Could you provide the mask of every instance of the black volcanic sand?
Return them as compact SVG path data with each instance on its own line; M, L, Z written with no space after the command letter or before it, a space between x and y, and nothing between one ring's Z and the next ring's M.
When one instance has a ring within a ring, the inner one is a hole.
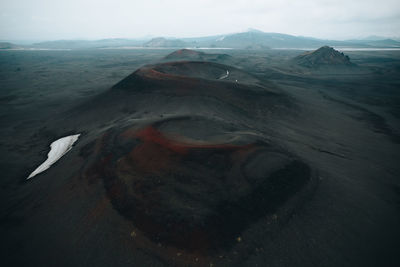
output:
M400 56L395 53L346 53L357 66L351 69L337 67L327 70L293 66L293 60L302 51L228 51L232 65L187 61L155 64L173 51L164 50L140 51L71 51L58 54L54 52L1 52L0 59L2 85L0 115L1 131L0 156L1 186L0 233L2 237L1 258L5 266L294 266L399 266L400 230L399 150L398 95ZM82 133L74 148L48 170L29 181L24 180L46 157L49 144L60 136ZM226 79L219 79L228 69L230 74Z
M251 225L268 215L274 214L281 205L299 191L312 179L314 184L311 167L296 156L270 141L262 134L250 129L246 124L253 121L268 125L263 120L295 107L291 99L276 88L263 86L260 80L235 68L213 63L183 61L149 66L140 69L117 84L110 91L99 97L92 107L79 109L79 113L88 114L102 110L105 117L119 109L130 113L131 108L142 110L153 101L157 101L156 110L160 115L150 120L144 117L121 121L106 131L96 142L97 152L86 152L93 160L85 172L85 178L101 177L111 202L119 213L131 221L133 225L152 241L190 253L199 253L204 257L213 256L222 251L227 254L237 242L237 237ZM232 78L241 77L242 83L218 80L226 69L231 69Z

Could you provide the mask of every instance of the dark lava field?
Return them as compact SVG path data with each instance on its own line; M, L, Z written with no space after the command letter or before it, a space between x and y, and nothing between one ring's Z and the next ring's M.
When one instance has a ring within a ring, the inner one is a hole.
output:
M2 266L306 266L400 266L400 51L338 51L326 46L315 51L285 50L173 50L167 49L40 51L0 51L0 225ZM46 159L52 142L62 137L81 134L73 148L47 170L28 180L28 175Z

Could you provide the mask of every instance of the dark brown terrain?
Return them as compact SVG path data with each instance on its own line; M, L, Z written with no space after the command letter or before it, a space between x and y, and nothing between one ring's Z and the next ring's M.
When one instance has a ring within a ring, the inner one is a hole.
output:
M234 50L215 54L187 50L171 51L167 50L93 52L68 52L20 55L18 51L0 53L1 79L6 92L2 94L1 122L1 194L0 227L2 238L1 256L6 266L304 266L397 266L399 262L400 218L399 113L400 57L399 52L353 53L348 56L327 47L304 55L299 51L266 51ZM27 181L28 174L46 158L49 144L61 136L82 133L76 145L50 169ZM22 81L40 81L41 95L36 95L38 89ZM82 55L93 61L93 65L80 66ZM38 62L45 59L49 69L40 66Z

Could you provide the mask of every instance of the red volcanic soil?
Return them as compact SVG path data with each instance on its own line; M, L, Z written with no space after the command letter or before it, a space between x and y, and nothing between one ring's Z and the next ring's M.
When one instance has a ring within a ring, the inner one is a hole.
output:
M174 138L166 136L151 124L140 129L130 129L111 133L105 140L105 145L99 159L99 163L95 164L98 177L103 177L108 194L115 208L151 240L184 250L211 254L223 249L228 249L236 242L235 238L250 225L274 210L307 182L310 176L310 168L287 153L262 142L241 145L231 144L215 144L204 142L179 141L178 137ZM278 163L269 165L260 161L260 157L279 158Z
M210 151L217 150L221 153L235 153L237 158L240 155L244 155L254 148L253 144L245 145L221 144L204 144L186 143L171 139L166 138L161 132L152 126L149 126L135 133L135 137L141 139L141 143L134 148L129 154L129 158L136 167L136 171L156 173L160 173L173 170L173 167L177 167L180 161L191 156L190 154L197 150L206 151ZM130 133L123 133L122 135L125 137Z
M164 147L170 150L179 154L187 154L190 149L200 148L205 149L237 149L246 147L242 146L230 144L202 144L186 143L166 138L160 131L152 126L149 126L140 131L135 135L138 137L145 143L154 143Z

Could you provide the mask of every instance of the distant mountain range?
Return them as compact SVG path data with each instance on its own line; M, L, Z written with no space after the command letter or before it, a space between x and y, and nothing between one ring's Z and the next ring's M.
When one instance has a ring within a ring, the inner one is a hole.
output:
M173 47L171 48L179 47L179 48L183 47L187 47L189 44L186 42L179 39L168 39L161 37L157 37L159 38L154 38L147 42L142 46L147 47Z
M326 40L308 37L304 37L278 33L268 33L256 30L250 30L245 32L222 35L193 38L169 38L159 37L151 39L142 40L132 39L106 39L90 41L86 40L63 40L42 42L29 45L18 45L4 42L0 44L0 49L41 49L82 49L105 48L132 47L161 48L225 48L248 49L290 48L301 48L314 49L325 45L339 47L376 48L400 48L400 42L395 40L376 36L368 38L356 40L339 41L335 40Z
M21 48L17 45L9 42L0 42L0 49L16 49Z

